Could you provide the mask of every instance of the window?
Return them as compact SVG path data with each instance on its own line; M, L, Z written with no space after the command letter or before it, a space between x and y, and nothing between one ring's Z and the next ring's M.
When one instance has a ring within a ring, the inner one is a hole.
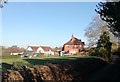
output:
M74 45L74 49L75 48L78 46Z
M82 47L81 44L80 47Z
M69 48L69 45L66 45L66 48Z

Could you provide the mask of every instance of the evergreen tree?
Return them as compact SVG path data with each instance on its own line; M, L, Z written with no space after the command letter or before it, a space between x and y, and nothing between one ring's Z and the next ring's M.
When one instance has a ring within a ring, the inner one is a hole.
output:
M97 7L96 12L100 15L101 19L107 22L108 26L109 27L111 32L117 37L118 37L118 45L120 45L120 1L118 2L102 2L98 3ZM118 51L120 54L120 46L118 46Z
M106 32L102 32L104 33L101 35L99 40L98 41L96 50L98 54L98 57L100 57L104 59L109 62L110 62L111 51L111 47L112 43L110 42L110 38L108 32L104 31Z

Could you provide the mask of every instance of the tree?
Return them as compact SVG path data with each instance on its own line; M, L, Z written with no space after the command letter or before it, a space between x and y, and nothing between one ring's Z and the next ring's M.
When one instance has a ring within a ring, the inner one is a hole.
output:
M102 35L101 35L99 40L98 41L96 50L98 54L99 57L103 58L107 61L110 62L111 51L111 47L112 43L110 41L109 33L105 31L105 33L104 31Z
M85 34L86 37L88 38L89 42L88 46L90 47L96 45L97 42L101 34L105 31L109 32L110 40L110 41L114 43L117 42L117 38L110 32L106 22L101 19L99 15L98 15L94 16L94 17L92 21L85 31L86 31Z
M6 4L8 0L0 0L0 8L3 8L4 4Z
M98 8L94 10L100 15L101 19L107 22L108 27L109 27L111 32L117 37L118 37L118 43L120 46L120 1L118 2L102 2L98 3L97 7ZM120 51L120 47L118 47L118 51Z

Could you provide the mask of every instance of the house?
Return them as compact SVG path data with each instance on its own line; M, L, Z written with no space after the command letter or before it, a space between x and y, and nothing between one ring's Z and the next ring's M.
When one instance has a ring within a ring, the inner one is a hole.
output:
M15 45L13 46L12 46L6 49L6 51L10 53L10 55L18 55L23 54L24 50L23 48L20 48Z
M21 57L25 56L30 58L34 56L37 56L39 53L38 48L40 47L36 46L28 46L27 49L26 49Z
M11 55L20 55L24 53L21 51L13 51L12 50Z
M38 50L41 54L52 55L54 55L54 53L52 49L53 48L51 48L47 46L40 46Z
M63 51L66 52L67 52L72 55L77 53L83 50L84 50L84 45L86 44L79 39L75 37L74 36L73 34L71 38L71 39L63 45Z
M39 54L40 56L41 54L48 55L54 55L54 53L52 49L50 47L46 46L28 46L25 52L24 51L24 55L30 56L29 55L35 56Z
M62 47L56 47L52 50L54 50L54 55L56 55L60 56L61 50L62 52Z
M34 52L35 53L39 53L38 48L40 47L38 46L28 46L26 50L27 51Z

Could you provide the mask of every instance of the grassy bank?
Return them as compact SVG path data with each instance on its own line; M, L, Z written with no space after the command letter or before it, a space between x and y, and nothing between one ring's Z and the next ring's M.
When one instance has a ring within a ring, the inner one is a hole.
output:
M83 57L77 56L61 56L63 57L59 56L51 56L47 57L45 56L30 58L22 58L19 56L13 56L9 55L11 56L2 57L2 68L4 72L6 69L11 69L11 68L14 62L14 65L19 66L17 67L25 65L29 67L31 67L35 65L43 65L51 63L55 63L68 61L73 60L79 58L92 58L94 57L86 56L81 56Z

